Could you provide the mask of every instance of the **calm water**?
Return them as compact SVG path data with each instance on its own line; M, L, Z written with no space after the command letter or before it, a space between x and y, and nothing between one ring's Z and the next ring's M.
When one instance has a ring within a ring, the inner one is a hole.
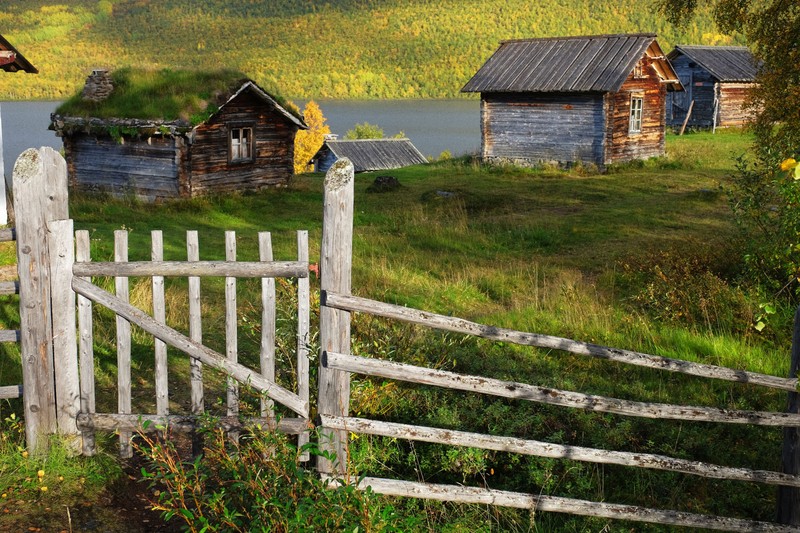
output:
M428 100L352 101L320 100L319 104L332 132L342 136L356 124L366 122L377 125L382 128L386 136L392 136L402 131L424 155L438 157L445 149L456 155L478 152L480 147L479 112L479 102L474 100ZM10 175L14 163L21 152L30 147L52 146L59 151L62 147L61 140L49 129L50 115L61 102L38 101L18 102L0 102L2 125L5 172Z

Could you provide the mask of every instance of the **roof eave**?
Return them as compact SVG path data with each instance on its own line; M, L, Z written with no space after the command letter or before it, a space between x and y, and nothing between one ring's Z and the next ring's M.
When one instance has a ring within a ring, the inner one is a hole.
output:
M301 129L309 129L305 122L291 113L278 103L273 97L254 82L249 80L240 87L222 104L217 112L213 116L217 115L222 109L246 90L251 89L263 100L270 104L281 114Z

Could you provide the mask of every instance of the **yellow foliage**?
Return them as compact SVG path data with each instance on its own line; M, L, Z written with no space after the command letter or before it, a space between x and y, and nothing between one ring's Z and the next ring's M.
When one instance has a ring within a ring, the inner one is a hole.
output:
M298 131L295 139L295 149L294 170L296 174L310 171L310 161L322 145L326 135L330 133L330 127L325 123L326 121L318 104L312 100L307 103L303 113L304 119L309 128L308 130L302 130Z

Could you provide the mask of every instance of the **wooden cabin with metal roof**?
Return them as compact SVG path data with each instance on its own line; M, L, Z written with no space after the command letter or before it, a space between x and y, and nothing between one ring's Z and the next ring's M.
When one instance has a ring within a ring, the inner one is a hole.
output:
M510 161L518 164L533 165L545 162L594 164L603 169L608 164L665 155L665 104L668 90L681 90L680 82L653 34L619 34L592 36L506 40L463 88L461 92L480 92L481 98L482 157L488 161Z
M755 80L758 70L758 63L746 47L736 46L711 46L677 45L668 56L685 89L683 93L672 93L667 100L667 121L669 126L681 127L685 121L688 127L711 128L743 125L751 118L753 111L745 106L751 90L756 86Z
M65 102L51 117L51 127L63 140L70 186L75 190L110 193L115 196L131 195L147 201L246 191L287 184L293 174L295 134L298 130L307 128L302 118L279 103L278 99L239 73L231 72L194 73L177 71L152 72L124 69L113 74L103 70L94 71L88 78L82 93ZM121 116L120 109L131 109L130 101L142 93L145 97L135 116Z
M325 172L340 158L347 158L353 163L355 172L387 170L427 163L427 159L418 150L408 138L341 140L331 136L324 141L323 145L312 160L316 172Z

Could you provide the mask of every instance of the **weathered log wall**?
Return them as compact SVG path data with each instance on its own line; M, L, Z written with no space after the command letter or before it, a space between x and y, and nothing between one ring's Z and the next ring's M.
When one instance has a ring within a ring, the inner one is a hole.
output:
M215 193L223 193L256 189L288 183L293 172L294 140L297 128L275 109L269 109L262 101L247 92L225 106L220 113L207 123L197 128L191 147L191 196ZM255 147L255 159L251 162L228 162L228 136L230 127L253 127Z
M598 93L483 93L481 101L482 153L485 160L505 160L534 164L541 162L581 162L602 164L604 156L603 139L604 134L603 97Z
M183 137L155 136L140 140L119 138L115 139L110 136L96 136L80 133L76 133L63 138L70 184L73 189L88 192L107 192L117 196L133 195L146 200L153 200L180 196L182 191L177 178L184 142Z
M720 101L718 120L717 126L739 126L744 124L753 117L753 111L745 106L750 93L755 84L739 83L720 83L718 88Z
M606 94L607 116L607 131L605 164L662 156L665 152L665 110L666 88L660 81L654 70L649 65L653 62L648 58L642 58L641 63L641 75L637 76L631 73L618 92ZM631 97L643 97L641 132L630 132Z

